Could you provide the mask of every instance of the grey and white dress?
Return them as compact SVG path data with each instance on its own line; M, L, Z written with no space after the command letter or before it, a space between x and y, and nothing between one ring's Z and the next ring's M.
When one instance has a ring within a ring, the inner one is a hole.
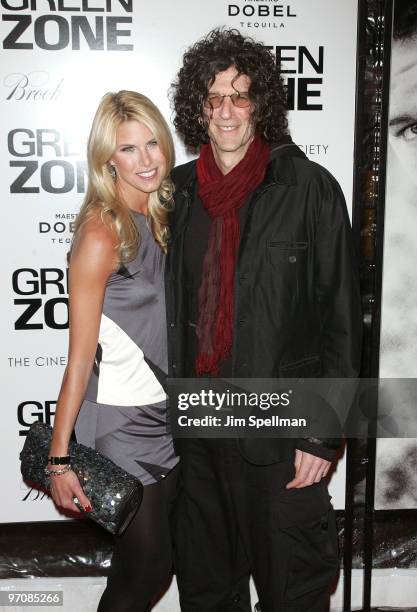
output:
M145 215L131 211L140 235L140 244L136 258L111 275L107 282L101 318L98 343L94 365L83 404L79 413L75 428L77 441L96 449L127 471L140 479L144 485L160 481L177 463L179 458L175 454L168 424L167 397L161 383L167 373L167 344L164 281L164 254L156 243L147 225Z

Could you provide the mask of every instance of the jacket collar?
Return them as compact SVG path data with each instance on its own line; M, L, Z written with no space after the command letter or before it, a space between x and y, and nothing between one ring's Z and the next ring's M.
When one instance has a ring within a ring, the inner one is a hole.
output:
M306 156L297 145L293 143L289 136L281 143L271 145L270 156L266 171L265 177L262 183L263 187L273 184L292 185L297 185L296 174L292 158L297 157L307 159ZM195 188L196 174L195 160L187 165L187 171L179 182L178 189L185 197L190 197L193 193Z
M272 184L291 185L297 185L296 174L293 161L293 157L297 157L306 159L305 155L298 146L289 139L288 142L271 146L270 158L263 183L263 188Z
M270 158L267 167L265 176L263 181L256 191L262 191L271 186L276 184L293 186L297 184L295 168L294 167L293 158L296 157L307 159L305 155L298 146L293 143L290 137L286 137L285 141L271 146ZM181 207L180 212L176 211L170 215L171 233L173 240L180 233L188 217L191 202L197 191L196 160L194 160L174 170L176 189L176 193L184 198L186 205Z

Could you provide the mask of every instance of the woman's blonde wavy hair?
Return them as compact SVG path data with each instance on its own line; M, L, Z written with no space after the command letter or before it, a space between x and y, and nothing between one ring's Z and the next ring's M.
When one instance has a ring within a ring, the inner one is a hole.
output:
M88 142L88 188L75 225L75 235L82 226L99 211L102 221L112 227L118 239L117 248L119 263L126 263L135 257L140 241L140 237L127 205L118 196L116 187L109 161L116 147L116 132L119 125L126 120L136 120L146 126L156 139L167 163L166 174L158 190L150 194L148 205L148 222L154 238L165 253L169 236L168 215L173 206L173 184L169 176L174 163L174 148L171 134L167 124L159 110L145 95L132 91L123 90L116 93L107 93L101 101L94 118Z

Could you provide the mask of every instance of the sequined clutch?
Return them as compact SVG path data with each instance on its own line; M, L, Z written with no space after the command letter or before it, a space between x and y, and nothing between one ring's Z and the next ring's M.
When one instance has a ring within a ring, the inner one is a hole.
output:
M143 486L140 481L94 449L75 442L70 442L69 451L71 458L71 469L75 472L86 495L91 502L92 510L86 515L115 535L120 535L126 528L139 507L143 497ZM45 470L52 433L52 428L45 423L37 422L31 426L22 450L20 454L21 464L21 472L24 480L29 482L37 488L48 490L50 486L50 477L45 474ZM74 502L83 511L81 505L75 497Z

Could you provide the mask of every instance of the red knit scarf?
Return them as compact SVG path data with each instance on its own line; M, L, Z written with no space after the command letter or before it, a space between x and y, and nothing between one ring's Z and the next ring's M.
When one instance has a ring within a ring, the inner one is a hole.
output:
M197 164L197 175L199 183L199 196L212 221L209 233L208 245L203 264L202 282L198 293L199 309L197 325L198 351L195 368L198 376L207 374L218 375L220 362L229 356L231 352L233 337L234 276L240 237L240 229L238 210L244 203L247 197L263 180L269 156L269 147L261 137L256 136L250 145L244 158L227 174L223 175L216 163L210 143L202 146Z

